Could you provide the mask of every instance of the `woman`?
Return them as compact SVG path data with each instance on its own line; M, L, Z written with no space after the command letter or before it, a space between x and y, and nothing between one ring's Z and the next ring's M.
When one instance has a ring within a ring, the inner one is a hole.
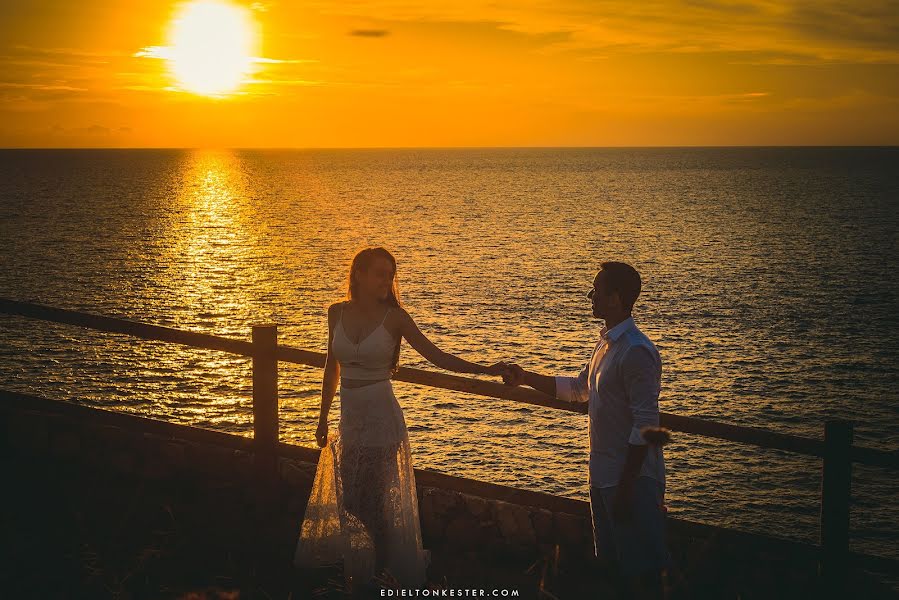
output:
M422 548L416 489L405 420L389 379L397 370L401 340L405 338L411 346L434 365L455 372L497 375L505 373L508 365L500 362L488 367L442 352L423 334L400 303L396 278L396 260L384 247L363 249L353 258L348 277L347 300L328 307L329 340L322 387L322 403L316 439L322 449L293 562L298 566L310 567L343 561L346 582L352 590L371 582L372 577L385 572L404 588L423 587L430 553ZM327 417L340 378L340 420L336 434L328 435Z

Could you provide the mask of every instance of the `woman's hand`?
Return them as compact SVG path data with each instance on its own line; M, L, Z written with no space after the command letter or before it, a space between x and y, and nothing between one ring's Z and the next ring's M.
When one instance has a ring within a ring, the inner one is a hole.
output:
M504 366L503 362L498 362L490 366L486 366L482 367L481 373L488 375L499 375L503 372Z
M505 384L512 386L518 386L523 384L525 379L525 371L520 365L513 363L509 363L507 371L503 373L503 380Z
M328 430L328 426L327 421L320 420L318 426L316 433L316 440L320 448L323 448L327 443Z
M511 367L509 364L503 361L500 361L488 367L485 367L483 371L484 374L496 376L503 376L504 378L509 375Z

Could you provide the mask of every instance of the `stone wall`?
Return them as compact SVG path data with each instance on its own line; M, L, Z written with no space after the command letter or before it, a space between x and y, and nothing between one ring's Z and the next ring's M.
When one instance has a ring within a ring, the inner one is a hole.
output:
M10 544L4 550L7 581L14 572L29 597L46 588L41 597L54 597L79 577L81 590L124 590L137 581L180 581L188 590L195 574L240 570L247 581L258 581L265 569L283 570L266 579L272 586L284 584L316 468L318 450L281 444L278 449L276 477L262 478L250 438L173 424L146 418L0 391L0 451L8 473L4 495ZM570 590L556 597L584 597L580 590L597 590L596 568L589 560L593 553L589 506L584 502L415 469L424 547L442 553L437 576L478 585L501 585L500 575L508 571L510 585L549 585L552 590ZM799 544L668 518L669 544L676 564L690 579L679 584L691 597L730 589L729 597L772 597L788 588L796 598L818 585L815 549ZM854 584L872 592L856 596L877 597L880 584L858 579ZM120 554L145 562L116 569L113 563ZM107 569L98 571L93 564L98 553L105 558ZM484 564L480 579L472 579L471 570ZM498 566L508 557L509 570Z
M187 480L226 484L229 494L240 494L247 511L258 505L259 487L251 440L242 436L225 434L114 412L42 400L37 407L28 408L16 403L0 403L0 412L8 451L57 459L75 468L99 469L115 477L140 478L163 487ZM523 558L545 555L557 545L567 555L590 556L593 551L591 527L586 503L486 484L417 469L416 473L423 540L426 547L445 546L460 553L481 550ZM317 450L281 445L275 494L265 508L277 515L274 536L296 536L315 474ZM570 513L551 509L553 503L574 508ZM500 497L524 498L529 504L504 500Z

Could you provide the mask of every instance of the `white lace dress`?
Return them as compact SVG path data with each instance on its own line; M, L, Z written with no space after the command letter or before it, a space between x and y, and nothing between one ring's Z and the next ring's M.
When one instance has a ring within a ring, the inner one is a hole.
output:
M383 569L403 588L423 587L430 554L422 546L417 496L407 430L402 411L394 394L392 382L388 379L358 388L340 388L340 419L337 432L331 432L320 456L312 488L302 524L294 560L295 566L314 567L343 562L344 575L349 588L357 588L355 584L368 582Z

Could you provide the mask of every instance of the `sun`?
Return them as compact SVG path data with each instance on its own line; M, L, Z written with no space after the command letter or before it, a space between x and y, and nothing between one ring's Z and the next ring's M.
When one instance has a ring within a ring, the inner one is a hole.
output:
M229 2L212 0L196 0L183 5L171 24L167 53L170 72L179 88L201 95L212 96L224 96L236 91L252 72L257 51L257 33L255 23L249 10Z

